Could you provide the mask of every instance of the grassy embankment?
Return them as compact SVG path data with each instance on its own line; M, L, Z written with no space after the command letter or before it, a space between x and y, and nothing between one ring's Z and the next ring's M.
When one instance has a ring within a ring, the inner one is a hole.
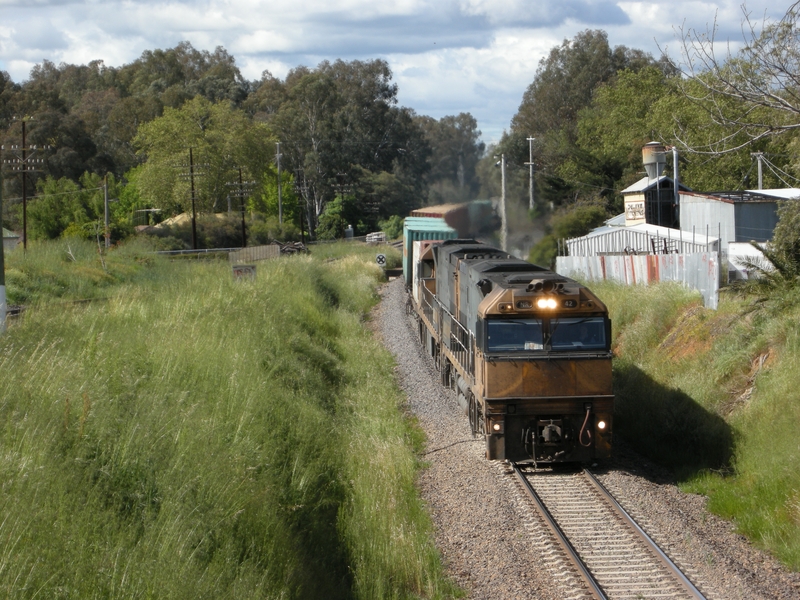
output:
M591 284L593 288L609 306L614 324L614 377L617 400L616 431L641 452L674 470L685 490L709 495L709 509L734 521L739 531L777 556L792 569L800 569L800 373L800 306L788 297L763 304L723 294L718 311L705 310L698 296L678 286L665 284L649 287L622 287L611 284Z
M450 597L459 594L444 577L432 539L430 523L414 487L421 435L403 415L391 358L363 326L380 273L374 263L375 249L333 262L323 259L352 252L328 245L311 257L294 257L260 264L256 281L233 281L228 264L214 261L171 262L146 254L135 244L112 251L102 265L90 244L60 242L8 256L9 301L31 307L0 339L0 596L12 598L383 598ZM56 301L103 296L107 301L75 304Z

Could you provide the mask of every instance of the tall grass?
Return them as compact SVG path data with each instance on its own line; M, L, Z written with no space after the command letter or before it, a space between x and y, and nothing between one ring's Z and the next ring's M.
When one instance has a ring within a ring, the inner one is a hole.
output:
M616 431L646 455L673 469L686 490L708 494L710 509L734 521L740 531L797 570L800 564L800 461L800 395L800 308L783 303L781 310L755 310L751 300L723 294L718 311L704 310L698 296L672 284L629 288L609 284L591 285L609 306L614 323Z
M0 585L2 597L111 598L383 598L448 597L457 592L445 579L432 540L431 525L415 489L417 432L401 415L401 396L393 381L391 357L365 331L363 321L374 302L378 267L356 258L325 262L309 256L261 264L255 281L233 281L227 264L157 262L143 267L149 274L114 289L106 303L71 305L42 303L0 339ZM47 256L31 272L46 270Z

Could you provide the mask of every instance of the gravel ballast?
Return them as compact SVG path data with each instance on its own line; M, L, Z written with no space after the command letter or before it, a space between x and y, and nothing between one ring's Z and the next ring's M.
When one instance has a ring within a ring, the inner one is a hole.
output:
M552 570L551 558L543 554L542 527L503 463L484 459L484 441L472 439L467 419L451 391L441 386L433 362L420 345L413 316L406 316L405 306L407 298L402 279L396 279L380 287L381 301L375 310L372 325L397 362L399 383L409 398L406 404L427 436L426 467L418 484L435 526L437 543L451 577L474 599L529 599L555 600L569 596L569 589ZM709 599L781 599L800 598L800 574L789 572L769 555L752 547L729 523L707 512L703 496L682 493L671 481L667 474L635 455L617 439L613 458L597 476L630 514L691 578Z

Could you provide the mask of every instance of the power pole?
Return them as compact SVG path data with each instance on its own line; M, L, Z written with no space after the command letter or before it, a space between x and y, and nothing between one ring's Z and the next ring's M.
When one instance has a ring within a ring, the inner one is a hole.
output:
M506 207L506 166L505 155L502 153L500 162L501 170L501 204L500 208L501 216L501 249L507 253L508 225Z
M195 251L197 248L196 223L195 187L194 182L194 171L193 150L190 146L190 170L191 192L192 214L192 246Z
M28 148L26 138L26 124L27 120L24 117L21 122L22 126L22 146L11 146L9 149L13 152L20 151L20 157L7 160L3 163L12 165L11 170L21 172L22 178L23 223L23 249L27 251L27 173L36 171L35 165L44 163L44 159L38 159L33 157L38 150L47 150L51 148L48 144L39 148L35 145Z
M0 169L0 336L6 331L6 319L7 305L5 287L4 256L2 217L3 212L2 207L3 180L2 175L2 169Z
M104 192L104 227L105 247L106 249L110 248L110 236L109 213L108 179L108 174L106 174L104 178L103 186Z
M193 148L189 147L189 165L176 165L174 166L182 168L189 167L188 177L190 181L191 191L192 219L192 248L196 250L197 246L196 219L196 204L195 181L195 176L203 175L204 173L195 171L195 165L193 157ZM180 177L185 179L188 175L185 173L181 173ZM205 164L201 166L207 167L209 165Z
M763 152L753 152L750 156L757 158L758 174L758 189L761 190L763 189L763 170L762 165L764 156Z
M230 196L239 197L240 201L242 240L242 248L246 247L247 238L246 237L245 210L244 199L251 194L256 181L243 181L242 168L238 167L238 182L230 182L226 184L229 186L237 186L232 192Z
M535 206L534 201L534 168L532 148L532 144L535 139L534 137L528 137L527 139L529 143L529 162L524 164L526 164L529 166L529 210L533 211Z
M280 161L281 157L280 146L280 142L276 142L277 150L276 154L277 168L277 179L278 201L278 211L279 225L282 225L282 193L281 170L281 165Z

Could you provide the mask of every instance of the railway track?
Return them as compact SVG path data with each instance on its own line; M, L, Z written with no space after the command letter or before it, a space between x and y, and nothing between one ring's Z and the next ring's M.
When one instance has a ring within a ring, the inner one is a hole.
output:
M678 599L705 599L702 594L624 510L611 495L589 471L575 472L555 472L529 469L512 463L512 470L557 542L559 554L571 563L583 585L584 593L577 596L607 599L673 598Z

